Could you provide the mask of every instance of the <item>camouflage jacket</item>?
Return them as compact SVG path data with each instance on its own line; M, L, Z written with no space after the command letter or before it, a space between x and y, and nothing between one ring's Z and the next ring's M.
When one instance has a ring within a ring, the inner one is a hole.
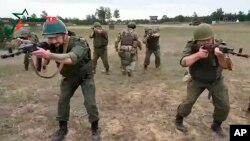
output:
M211 55L209 54L208 58L199 60L189 67L189 71L192 77L192 79L199 81L203 83L212 83L221 78L222 74L222 69L219 65L218 59L215 55L211 54ZM180 61L180 63L183 67L183 61L182 61L184 57L191 55L199 51L198 50L196 47L196 45L195 41L191 41L193 40L189 41L188 42L185 48L184 48L182 57ZM217 40L217 38L215 41L216 43L226 45L226 43L221 40Z
M102 29L95 29L90 36L90 38L93 38L93 44L95 48L104 47L108 45L108 34L106 30Z

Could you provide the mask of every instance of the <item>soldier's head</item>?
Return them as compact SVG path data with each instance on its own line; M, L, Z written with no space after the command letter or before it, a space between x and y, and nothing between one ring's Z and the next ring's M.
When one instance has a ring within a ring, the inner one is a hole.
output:
M53 44L57 47L60 47L68 37L68 30L66 28L65 24L59 19L57 19L56 22L48 22L46 21L43 26L43 32L42 36L43 34L47 40L49 44Z
M93 26L93 28L101 28L102 27L100 22L95 22Z
M136 27L136 23L134 22L129 22L127 26L128 28L135 29Z
M19 33L19 36L17 37L24 39L28 40L26 39L28 39L30 35L30 31L28 29L22 28Z
M215 43L214 42L214 32L210 25L206 24L200 24L195 30L193 34L193 38L198 45L211 44Z

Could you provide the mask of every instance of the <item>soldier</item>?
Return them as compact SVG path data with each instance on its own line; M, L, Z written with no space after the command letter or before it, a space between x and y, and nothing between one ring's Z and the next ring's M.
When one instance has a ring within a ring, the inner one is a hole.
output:
M223 81L222 70L227 69L232 70L232 64L231 60L216 47L213 52L209 52L201 47L206 44L221 44L226 45L221 42L214 39L214 33L210 26L206 24L202 24L193 32L193 41L189 41L186 46L183 52L183 56L180 61L181 66L185 67L189 67L189 71L192 78L187 84L187 96L184 102L179 105L177 110L177 114L175 123L178 130L185 132L187 132L187 128L183 124L183 118L187 116L191 113L192 108L194 104L202 92L206 89L208 89L209 93L212 97L214 108L215 106L213 117L213 122L211 126L212 131L216 132L220 137L224 137L225 135L221 127L222 122L226 120L229 112L229 102L228 89L225 85Z
M96 103L95 94L95 85L93 77L91 56L91 52L85 39L81 38L77 36L69 36L65 25L62 21L58 19L56 23L45 22L43 26L43 34L47 39L48 44L51 46L51 51L40 48L32 54L38 57L56 61L58 63L63 63L64 65L60 71L60 73L63 77L60 87L61 92L58 103L58 114L57 119L59 122L59 128L55 134L54 141L62 141L68 132L68 123L70 111L70 100L77 88L81 86L82 91L84 98L84 104L86 108L87 112L89 116L89 121L91 125L92 137L92 141L97 141L101 140L100 131L98 125L99 118L98 111Z
M99 57L101 57L103 64L104 65L106 74L109 75L109 71L108 56L107 51L108 39L108 35L106 30L102 29L102 27L100 23L99 22L95 22L93 27L92 28L93 31L91 35L90 34L90 38L93 38L93 44L94 48L93 57L93 72L96 73L96 68Z
M137 25L133 22L129 22L126 29L123 29L123 31L119 33L117 38L115 42L115 48L119 55L121 59L121 67L124 75L127 73L130 78L132 74L132 71L134 71L137 58L137 48L138 46L141 51L141 43L138 39L137 33L135 32L136 26ZM119 51L118 49L118 45L121 41Z
M29 30L28 29L24 29L23 27L19 33L19 38L17 38L18 42L20 43L18 44L25 44L34 43L38 43L39 41L38 36L33 33L29 32ZM29 55L27 54L25 54L24 59L24 66L26 71L28 71L29 67Z
M146 44L146 54L144 64L144 69L146 70L148 65L150 64L150 57L152 53L155 55L155 67L158 68L160 67L160 47L159 42L160 34L159 34L157 29L146 28L145 31L145 33L143 43Z

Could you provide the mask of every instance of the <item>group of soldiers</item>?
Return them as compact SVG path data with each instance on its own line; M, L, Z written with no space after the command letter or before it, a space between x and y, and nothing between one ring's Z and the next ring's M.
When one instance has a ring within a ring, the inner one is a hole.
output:
M121 31L115 41L115 48L121 60L121 67L123 75L127 75L131 78L133 71L135 71L136 62L138 59L138 47L141 51L142 50L142 46L140 41L139 40L138 35L136 31L136 24L133 22L129 22L126 28ZM103 64L105 68L105 73L109 75L110 74L109 69L108 57L107 53L108 37L107 31L104 30L99 22L95 22L93 27L92 28L93 31L89 38L93 38L94 53L93 54L93 72L96 73L96 69L97 63L98 58L101 57ZM146 28L143 43L146 44L146 55L144 63L144 69L146 70L148 65L150 64L150 57L153 52L155 55L155 62L156 68L160 68L160 50L159 39L160 37L159 30L155 30L150 28ZM120 47L119 45L120 42Z
M84 97L84 104L88 113L91 126L92 137L93 141L101 141L101 134L99 126L99 114L95 97L95 90L94 75L96 72L96 67L98 58L101 57L104 65L106 74L110 74L110 70L108 60L107 50L108 42L108 34L102 27L100 23L94 23L90 37L93 38L93 60L92 60L89 46L86 40L76 35L71 34L67 29L64 23L58 19L56 23L45 22L43 26L43 36L48 40L46 41L54 50L45 50L41 48L31 53L33 55L39 58L43 58L47 60L53 60L63 66L60 72L63 77L60 87L61 92L58 103L58 114L57 119L59 124L59 128L56 132L53 141L62 141L68 132L68 125L70 106L70 100L77 88L80 86ZM180 66L187 67L189 78L187 81L187 98L178 106L175 123L177 129L183 132L189 131L183 123L184 118L190 114L193 106L198 98L205 89L207 89L212 98L214 107L213 122L210 128L221 137L226 136L221 126L222 122L226 120L229 112L229 102L228 89L224 83L222 73L223 69L231 70L233 64L227 54L223 54L218 47L212 53L203 48L204 45L209 44L221 44L225 45L225 43L220 40L215 39L214 32L210 26L206 24L202 24L194 31L192 40L188 41L180 61ZM138 58L137 48L142 49L141 43L136 32L136 23L130 22L127 27L120 32L115 42L115 48L121 60L121 67L123 74L131 76ZM150 62L150 57L152 53L155 54L155 67L160 68L160 47L159 42L160 34L158 29L146 28L143 42L146 46L146 55L144 63L144 69L146 70ZM39 40L34 40L30 34L22 34L23 39L19 42L36 42Z

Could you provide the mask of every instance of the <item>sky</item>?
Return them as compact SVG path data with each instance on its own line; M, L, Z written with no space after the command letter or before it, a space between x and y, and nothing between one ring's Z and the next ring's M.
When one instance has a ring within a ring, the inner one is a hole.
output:
M174 17L178 15L192 16L195 11L198 15L198 16L209 15L218 8L222 8L226 13L230 12L234 13L240 11L247 13L250 8L250 0L206 0L208 1L200 0L0 0L0 17L9 17L16 18L11 13L17 13L21 12L26 8L29 14L30 15L34 13L39 16L44 9L47 12L49 16L56 16L58 15L64 18L67 17L76 17L80 19L85 19L87 14L94 14L97 8L101 6L108 7L113 11L117 8L120 12L120 19L149 19L149 16L158 16L160 19L163 15L167 15L169 17Z

